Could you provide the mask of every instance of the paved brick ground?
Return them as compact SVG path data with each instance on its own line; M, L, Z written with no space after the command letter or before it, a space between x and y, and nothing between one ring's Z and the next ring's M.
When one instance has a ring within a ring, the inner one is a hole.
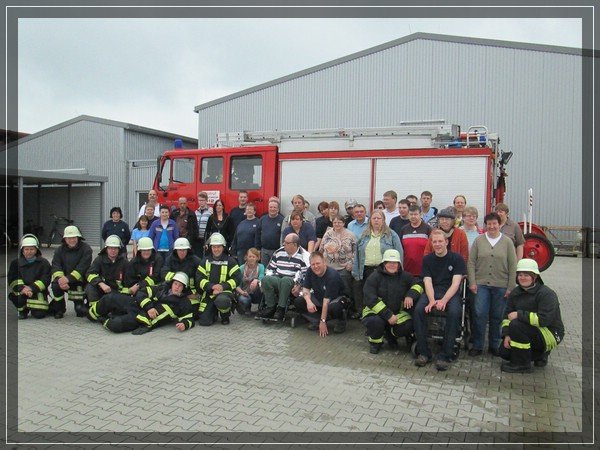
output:
M382 437L394 432L420 433L467 432L581 432L584 415L582 411L582 259L561 257L542 276L559 295L567 337L551 355L549 366L528 375L501 373L501 360L488 355L472 358L463 353L447 372L438 372L433 365L418 369L404 345L395 351L386 348L378 355L369 354L363 326L357 321L350 321L347 333L321 338L301 323L293 329L288 325L266 324L234 314L230 326L197 327L181 334L171 325L141 336L113 334L86 319L76 318L70 303L65 318L18 321L18 431L29 437L46 432L106 432L106 442L114 442L112 433L233 432L257 433L268 432L340 432L347 437L349 432L380 432ZM16 313L10 304L8 321L15 321ZM168 433L164 439L151 442L171 442ZM219 434L218 443L228 441ZM263 434L257 441L269 441ZM479 442L487 442L484 434Z

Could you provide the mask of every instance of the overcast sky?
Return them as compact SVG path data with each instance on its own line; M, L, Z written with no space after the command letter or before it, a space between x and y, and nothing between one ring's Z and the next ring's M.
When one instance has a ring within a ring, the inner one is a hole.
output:
M195 106L304 69L418 32L423 32L564 46L581 48L581 19L330 19L22 19L19 23L18 45L19 67L19 132L34 133L83 114L124 122L197 138L197 114L193 112Z

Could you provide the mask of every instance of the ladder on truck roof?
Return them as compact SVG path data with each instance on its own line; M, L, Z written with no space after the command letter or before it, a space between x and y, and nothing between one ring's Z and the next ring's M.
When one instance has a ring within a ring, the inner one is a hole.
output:
M305 140L342 139L350 141L363 138L405 138L426 140L430 143L424 147L430 147L432 142L446 143L460 138L460 126L446 124L444 120L436 120L434 121L402 122L398 125L385 127L349 128L309 129L297 130L250 131L217 133L217 145L221 146L226 143L236 146L253 145L260 143L278 144L284 141L295 140Z
M217 147L240 147L260 145L278 145L280 153L326 151L389 149L413 149L417 148L436 149L489 147L495 153L499 141L497 135L489 133L486 126L479 125L469 127L466 133L460 131L460 126L447 124L442 119L433 121L402 122L398 125L386 127L317 129L295 130L251 131L221 133L217 134Z

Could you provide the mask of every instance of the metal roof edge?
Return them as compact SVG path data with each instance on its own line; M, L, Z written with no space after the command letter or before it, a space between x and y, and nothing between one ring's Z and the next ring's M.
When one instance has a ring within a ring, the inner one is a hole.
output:
M10 148L21 143L27 142L36 138L82 121L86 121L122 128L126 130L172 139L181 139L187 142L197 145L198 140L194 138L190 137L153 129L118 121L86 115L82 115L45 129L35 133L33 133L16 141L11 142L6 148Z
M108 177L104 176L100 176L83 174L75 174L66 172L54 171L29 170L27 169L17 169L8 167L1 171L3 175L9 178L15 178L19 177L23 178L36 179L35 183L51 183L62 182L85 183L104 183L108 182Z
M448 35L419 32L385 43L339 58L263 83L211 101L199 105L194 108L194 112L198 113L199 111L224 102L253 93L284 82L312 73L372 54L403 44L419 39L440 41L473 45L483 45L536 51L540 51L575 55L580 56L584 54L583 50L578 48L519 42Z

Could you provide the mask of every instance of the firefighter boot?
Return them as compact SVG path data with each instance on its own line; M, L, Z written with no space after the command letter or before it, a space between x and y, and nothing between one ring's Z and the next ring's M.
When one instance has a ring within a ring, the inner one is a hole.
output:
M547 363L548 363L548 359L550 352L548 351L549 352L545 352L538 358L534 358L534 366L537 367L546 367Z
M377 354L380 352L382 345L382 343L378 343L370 342L370 346L369 351L371 354Z
M532 372L531 363L531 351L527 349L519 349L511 346L511 358L510 362L506 362L502 363L501 367L501 371L511 373L528 373Z
M74 309L77 317L86 317L87 315L87 308L83 301L81 300L79 301L74 301Z
M221 319L221 323L224 325L226 325L230 324L230 313L220 313Z

